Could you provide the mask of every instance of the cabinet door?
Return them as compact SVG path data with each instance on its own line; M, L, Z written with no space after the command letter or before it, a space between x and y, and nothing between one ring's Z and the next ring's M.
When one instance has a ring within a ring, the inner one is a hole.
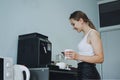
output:
M105 60L104 58L104 63L102 65L102 72L103 80L120 80L120 30L115 30L113 31L101 32L101 37L103 42L104 52L105 58L104 56Z

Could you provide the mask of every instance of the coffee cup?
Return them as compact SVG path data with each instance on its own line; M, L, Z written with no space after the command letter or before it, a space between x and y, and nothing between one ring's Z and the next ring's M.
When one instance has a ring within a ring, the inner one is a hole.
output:
M65 49L64 52L74 51L75 50L69 49ZM64 57L66 58L64 59L70 59L69 55Z

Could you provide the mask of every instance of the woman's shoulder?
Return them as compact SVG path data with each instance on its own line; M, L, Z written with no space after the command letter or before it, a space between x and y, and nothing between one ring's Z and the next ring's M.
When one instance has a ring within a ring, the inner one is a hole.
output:
M89 36L93 38L93 37L97 36L100 37L100 32L94 29L93 28L91 32L90 32Z

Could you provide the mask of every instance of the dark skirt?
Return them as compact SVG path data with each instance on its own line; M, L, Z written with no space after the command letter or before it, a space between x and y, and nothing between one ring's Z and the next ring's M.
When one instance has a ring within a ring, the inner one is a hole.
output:
M100 76L96 68L96 64L89 63L83 62L79 63L78 64L78 80L100 80Z

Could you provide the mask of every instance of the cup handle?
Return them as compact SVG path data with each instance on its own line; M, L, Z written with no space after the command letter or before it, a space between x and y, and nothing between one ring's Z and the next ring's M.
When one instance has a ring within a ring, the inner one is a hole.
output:
M30 72L28 68L25 66L24 65L20 66L21 70L24 71L25 71L26 76L26 80L29 80L30 78Z

